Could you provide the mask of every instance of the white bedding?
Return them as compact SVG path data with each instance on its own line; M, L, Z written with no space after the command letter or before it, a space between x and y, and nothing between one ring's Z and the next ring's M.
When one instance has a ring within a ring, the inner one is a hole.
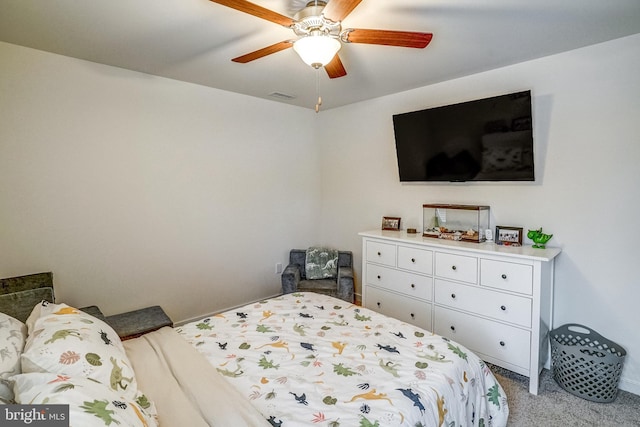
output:
M508 414L507 400L503 390L485 363L463 346L419 328L334 298L312 293L296 293L263 301L180 327L176 330L210 361L211 365L274 426L379 426L506 426ZM159 410L165 405L161 402L155 402Z

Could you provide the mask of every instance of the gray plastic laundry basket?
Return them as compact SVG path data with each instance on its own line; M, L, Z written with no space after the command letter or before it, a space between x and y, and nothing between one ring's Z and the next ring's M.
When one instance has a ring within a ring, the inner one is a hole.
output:
M619 345L603 337L595 331L585 326L577 324L567 324L550 331L551 354L553 377L559 385L567 391L579 397L596 402L610 402L615 399L618 389L618 384L623 367L626 351Z

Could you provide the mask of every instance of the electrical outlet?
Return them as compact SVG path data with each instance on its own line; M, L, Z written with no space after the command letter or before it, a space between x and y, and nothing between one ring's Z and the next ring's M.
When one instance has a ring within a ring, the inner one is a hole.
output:
M276 274L280 274L282 273L283 267L282 263L276 263L275 266L275 272Z

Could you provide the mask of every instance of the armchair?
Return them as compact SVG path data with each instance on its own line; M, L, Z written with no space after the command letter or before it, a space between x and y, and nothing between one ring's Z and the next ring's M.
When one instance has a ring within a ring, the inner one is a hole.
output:
M306 250L302 249L291 249L290 254L289 263L281 275L282 291L284 294L302 291L315 292L333 296L352 303L354 300L354 277L352 263L352 251L338 251L338 260L337 273L335 277L324 278L320 279L307 279L306 268Z

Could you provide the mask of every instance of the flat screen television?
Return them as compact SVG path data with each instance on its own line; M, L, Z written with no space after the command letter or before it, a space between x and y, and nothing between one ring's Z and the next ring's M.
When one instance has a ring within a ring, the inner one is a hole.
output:
M400 182L454 182L477 181L534 181L534 148L532 132L532 107L530 90L395 115L393 121Z

